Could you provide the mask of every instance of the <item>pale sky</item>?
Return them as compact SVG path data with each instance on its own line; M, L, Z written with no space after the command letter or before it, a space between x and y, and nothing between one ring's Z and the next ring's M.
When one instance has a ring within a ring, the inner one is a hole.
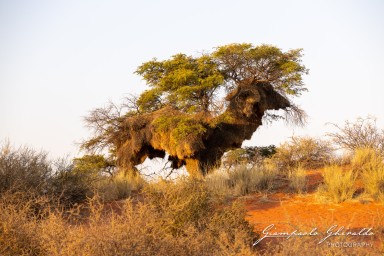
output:
M256 1L197 0L193 1L95 1L67 1L0 0L0 142L8 138L13 145L28 145L34 148L48 151L52 158L79 155L77 143L91 134L84 126L83 118L92 109L103 106L110 100L117 102L127 94L141 92L146 88L141 78L133 73L140 64L155 57L161 60L181 52L195 56L204 51L211 51L214 47L231 43L271 44L286 50L303 47L304 53L303 62L311 72L304 78L309 91L296 100L311 118L305 128L293 128L278 122L259 129L245 145L277 145L293 135L321 136L333 129L326 122L343 124L345 120L353 120L360 116L372 115L377 117L379 126L384 127L384 1L364 0L288 1L284 0Z

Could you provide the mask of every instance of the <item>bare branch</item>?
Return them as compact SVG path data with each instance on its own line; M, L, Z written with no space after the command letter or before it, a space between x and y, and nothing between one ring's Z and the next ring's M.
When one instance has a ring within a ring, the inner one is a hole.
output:
M291 106L287 109L286 108L285 113L284 120L289 124L296 125L302 127L307 123L308 116L305 111L298 106L292 103L291 102Z
M344 126L340 126L336 124L330 123L333 127L337 128L337 132L326 133L331 138L333 142L341 148L353 151L359 148L373 148L382 151L384 150L384 130L382 129L380 130L376 125L376 117L369 116L365 118L358 117L355 122L345 121Z

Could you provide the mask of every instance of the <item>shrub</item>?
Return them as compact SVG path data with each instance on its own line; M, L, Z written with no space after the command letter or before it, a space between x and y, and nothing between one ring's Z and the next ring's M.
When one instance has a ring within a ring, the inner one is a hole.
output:
M40 244L38 237L38 221L40 214L36 210L38 207L44 205L46 201L36 197L32 194L25 192L15 192L7 191L0 194L0 255L40 255L41 251Z
M223 167L229 170L236 167L240 165L250 165L251 167L258 166L262 165L264 159L269 158L276 153L276 148L273 144L269 146L263 146L257 147L259 146L246 147L233 150L230 151L225 154L222 163Z
M132 191L141 189L145 183L144 179L139 175L133 175L127 174L113 170L114 166L101 156L95 155L91 156L87 155L81 158L76 158L71 162L69 162L64 159L56 162L55 172L50 181L50 193L59 198L62 204L69 205L84 202L88 197L92 197L97 193L103 200L107 201L124 199L130 196Z
M371 196L376 200L384 202L384 157L376 150L372 148L364 148L360 149L357 149L354 156L352 160L352 165L355 171L360 172L364 185L365 192Z
M186 179L184 181L176 183L172 182L168 182L163 180L157 183L152 184L145 188L145 194L150 204L155 206L157 210L161 213L165 221L164 228L174 235L186 231L182 229L189 223L197 227L199 220L203 219L204 215L211 211L210 197L208 191L205 187L205 184L201 181Z
M278 147L276 152L271 159L271 161L278 169L282 171L287 172L292 168L296 168L300 166L305 169L312 168L317 168L322 167L329 162L332 156L333 151L328 142L318 139L307 137L292 137L290 141L282 144Z
M228 172L218 169L217 169L205 176L205 182L207 186L207 188L212 192L210 193L216 194L220 196L225 196L232 195L232 192L230 186L230 181Z
M0 159L0 193L11 189L15 191L33 191L42 195L47 189L47 184L52 172L51 164L47 158L47 153L43 152L38 152L25 146L16 149L8 143L1 146Z
M337 166L329 166L324 169L324 184L318 188L318 194L319 198L324 198L328 201L332 201L333 202L338 203L352 199L356 190L355 186L355 182L357 177L357 173L351 169L344 171L341 167Z
M379 150L383 153L384 147L384 130L377 127L376 122L376 118L372 117L368 117L364 118L358 117L355 122L345 121L344 126L340 126L336 124L332 124L339 131L332 133L326 134L332 139L334 143L340 147L348 150L352 152L360 148L373 148Z
M68 164L65 160L61 160L58 164L57 168L51 180L50 185L50 194L55 197L58 198L61 203L65 205L70 205L78 203L85 201L87 197L92 197L94 191L96 179L97 181L98 177L90 173L75 170L71 164Z

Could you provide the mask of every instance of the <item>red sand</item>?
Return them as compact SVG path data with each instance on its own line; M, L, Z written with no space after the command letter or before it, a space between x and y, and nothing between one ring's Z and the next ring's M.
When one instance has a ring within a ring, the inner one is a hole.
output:
M304 232L309 232L316 227L320 232L325 233L330 228L336 224L339 228L343 226L345 231L358 231L364 228L371 228L375 235L382 235L384 228L384 205L369 201L359 201L345 202L338 204L328 203L319 203L315 196L316 189L322 181L321 171L308 171L308 193L302 195L281 193L283 192L262 195L257 194L246 197L247 220L254 226L256 232L261 232L271 224L276 225L274 231L279 232L290 232L297 230Z

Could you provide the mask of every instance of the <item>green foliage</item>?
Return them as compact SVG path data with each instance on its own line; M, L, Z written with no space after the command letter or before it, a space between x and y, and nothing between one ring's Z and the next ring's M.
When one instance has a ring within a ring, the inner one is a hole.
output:
M113 170L115 167L115 161L111 160L112 159L107 159L102 155L85 155L79 158L75 158L73 161L74 165L73 169L77 172L88 172L92 173L96 175L98 174L107 173L111 175L113 174Z
M309 72L301 63L302 49L295 49L284 52L277 47L271 45L263 44L259 46L254 46L251 44L244 43L242 44L231 44L219 47L212 55L216 58L220 69L226 79L236 82L245 81L265 81L269 82L280 92L284 95L299 95L306 90L303 85L302 76Z
M171 130L171 138L176 142L174 143L179 143L183 141L192 139L207 131L206 130L201 121L197 119L187 115L183 116L162 116L158 118L154 121L154 125L156 128L157 132L164 133Z
M155 110L163 105L168 104L173 105L188 112L192 112L207 111L210 106L212 98L214 93L223 82L223 78L212 58L208 55L204 55L196 58L182 54L176 54L170 60L160 61L154 60L144 63L138 67L136 73L143 76L144 79L152 89L146 91L138 98L138 104L141 110L146 112Z
M231 44L215 48L214 52L196 57L188 56L184 54L177 54L168 60L160 61L156 59L146 62L137 68L136 73L142 76L151 88L143 93L137 101L140 111L149 112L159 109L165 105L171 105L188 113L207 112L211 111L216 107L217 101L216 96L221 88L228 90L233 89L234 84L245 83L251 84L260 81L270 82L274 88L284 95L299 95L306 90L301 77L309 71L301 63L302 49L296 49L285 52L275 46L267 45L254 46L250 44Z
M155 112L155 130L162 132L168 131L169 143L162 143L172 148L182 140L192 140L198 136L206 133L208 127L215 128L222 123L236 125L239 121L237 111L240 106L231 101L229 95L236 95L236 89L243 88L250 88L270 84L275 91L270 95L264 95L260 98L265 104L264 120L273 120L283 118L297 124L304 123L305 113L291 102L291 96L298 96L306 90L302 78L308 71L301 62L302 50L298 49L284 51L277 47L270 45L253 46L252 44L230 44L215 48L213 51L195 56L190 56L180 53L163 60L153 59L144 63L137 68L136 73L141 76L149 88L137 97L133 96L127 98L125 102L119 106L111 103L104 108L98 108L92 111L85 121L88 126L93 129L93 136L82 143L82 148L93 153L107 148L115 155L132 136L140 136L135 132L139 129L134 123L143 123L154 117L147 114ZM270 113L267 110L284 106L286 116ZM178 117L167 114L167 109L174 110L183 115ZM245 109L248 114L252 112L252 104L248 102ZM203 144L201 138L197 138L198 142L192 144L196 145ZM180 146L178 152L189 151ZM140 126L140 131L144 130L144 126Z

